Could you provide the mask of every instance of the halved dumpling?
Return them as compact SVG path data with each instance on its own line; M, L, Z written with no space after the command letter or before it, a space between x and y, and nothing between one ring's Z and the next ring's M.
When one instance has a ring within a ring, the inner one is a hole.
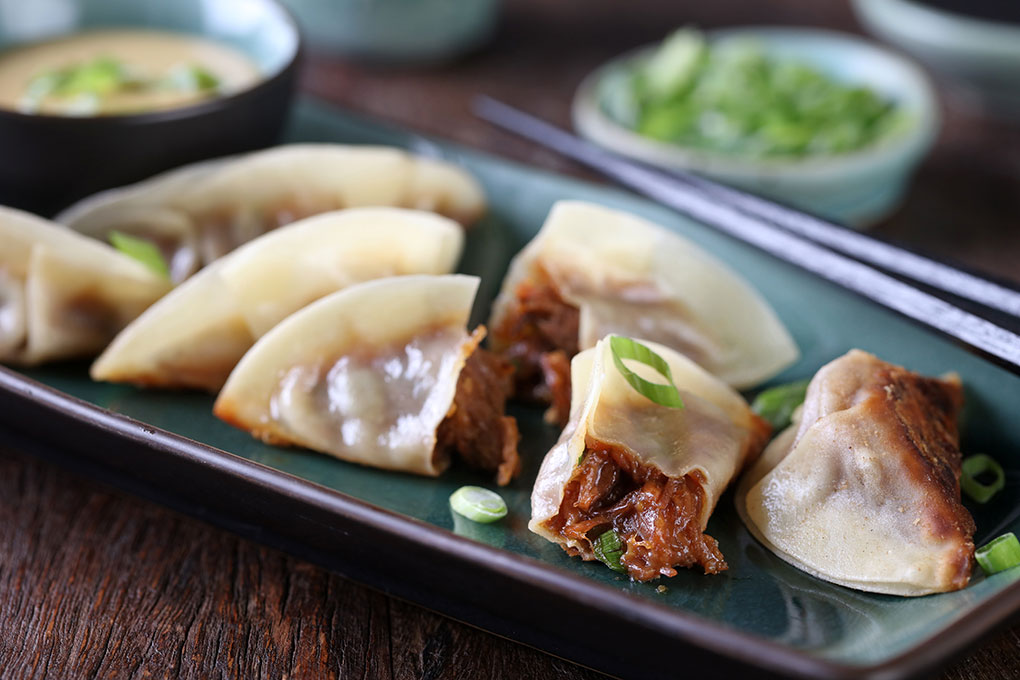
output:
M741 481L737 496L737 509L751 533L782 559L819 578L856 589L898 595L920 595L963 588L968 582L973 559L975 523L960 501L961 458L956 420L964 398L958 377L928 378L887 363L863 351L855 350L821 368L809 384L805 401L793 424L775 439Z
M567 370L569 358L611 333L646 338L680 351L714 375L738 389L750 387L778 373L798 358L797 346L766 301L752 287L716 259L673 232L635 216L589 203L562 201L554 206L540 232L515 258L496 301L490 323L492 348L516 364L519 395L552 404L562 422L569 400Z
M440 213L469 226L485 212L485 197L477 181L464 171L448 163L417 156L396 148L326 144L298 144L183 167L131 186L104 192L79 202L57 217L59 221L80 232L105 240L112 229L149 239L159 244L171 266L172 278L177 283L200 268L244 243L278 227L303 218L338 209L373 206L403 207Z
M254 240L211 264L172 291L121 332L92 366L91 375L96 380L133 383L141 386L219 390L238 361L256 340L284 318L312 301L351 285L376 278L409 274L442 274L452 271L460 257L464 236L457 223L431 213L395 208L361 208L323 214L286 226Z
M516 421L503 413L510 386L508 365L478 346L485 332L483 326L469 334L466 327L479 281L475 276L451 275L397 277L364 283L330 295L293 314L260 339L237 365L215 403L215 415L267 442L302 446L355 463L431 476L442 473L454 452L472 466L495 473L500 484L507 483L519 470Z
M770 432L770 425L753 414L741 395L681 354L657 343L641 341L667 364L684 406L679 408L657 404L631 386L615 364L609 337L576 355L571 362L572 393L570 419L559 440L544 459L533 490L531 530L586 560L603 559L607 533L622 550L617 567L636 580L675 575L677 567L699 565L709 574L727 569L715 540L703 532L720 495L745 464L759 454ZM624 360L625 366L646 380L660 383L663 378L645 365Z
M28 365L66 358L91 356L101 351L117 332L170 289L170 282L138 262L107 245L80 235L62 226L20 211L0 207L0 361Z

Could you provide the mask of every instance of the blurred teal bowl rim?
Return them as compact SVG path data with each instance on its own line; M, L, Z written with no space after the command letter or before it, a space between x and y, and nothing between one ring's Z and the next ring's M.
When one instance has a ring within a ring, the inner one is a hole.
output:
M909 36L911 41L943 51L966 52L992 58L1010 59L1020 61L1020 26L978 19L927 6L908 0L852 0L856 10L864 23L891 34Z
M598 94L599 85L606 76L654 49L658 44L645 46L626 53L601 66L586 77L576 91L572 105L572 115L575 128L580 135L612 151L660 166L696 170L748 181L763 179L790 180L815 180L876 172L891 165L912 166L931 148L937 135L940 119L935 91L923 70L912 60L853 35L827 30L793 27L740 27L705 32L710 40L742 36L772 38L794 35L828 40L847 48L868 51L896 65L907 76L920 104L911 108L915 117L907 129L858 151L843 154L792 158L755 159L706 151L658 141L644 136L612 120L602 109ZM812 62L809 52L805 52L804 61Z
M113 124L138 125L165 122L204 115L227 107L244 105L252 93L261 90L278 82L295 76L297 67L304 55L304 36L299 24L290 8L280 0L259 0L276 9L293 36L292 50L275 70L265 73L252 85L244 89L190 105L155 111L129 114L104 116L70 116L22 112L0 107L0 120L49 121L59 125L96 126ZM154 26L139 24L139 28L154 28Z

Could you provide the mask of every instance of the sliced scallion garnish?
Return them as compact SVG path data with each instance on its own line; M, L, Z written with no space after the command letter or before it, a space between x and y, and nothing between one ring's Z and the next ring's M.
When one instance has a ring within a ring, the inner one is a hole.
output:
M615 530L611 529L600 535L594 542L592 548L597 559L614 571L621 573L626 573L626 568L621 564L621 559L624 552L624 546Z
M803 380L777 386L761 392L755 399L751 407L753 411L772 425L773 429L777 431L786 427L790 424L794 410L804 402L809 381Z
M674 408L683 408L684 404L678 389L674 383L669 365L663 358L646 346L630 338L613 335L609 340L615 366L630 386L650 400L659 405ZM652 368L666 379L667 384L652 382L641 377L625 365L624 359L639 362Z
M156 245L150 241L132 236L118 231L111 231L109 235L111 244L120 252L138 261L156 273L169 279L170 275L168 266L162 254Z
M962 489L970 498L979 503L985 503L1005 486L1005 472L999 463L986 454L977 454L964 459L962 466L960 484ZM988 483L981 482L978 478L984 475L990 475L992 480Z
M64 95L88 94L101 97L122 89L125 84L131 81L128 71L122 62L112 57L98 57L92 60L69 68L64 71L65 77L55 90L55 94Z
M213 73L198 64L180 64L169 71L163 82L163 86L169 89L190 92L201 92L219 89L220 81Z
M473 521L481 523L489 523L494 522L506 516L508 511L506 504L500 495L485 488L474 486L464 486L455 491L450 497L450 506L457 513Z
M975 556L977 561L985 573L989 575L1020 565L1020 543L1014 533L1010 532L1000 536L976 550Z

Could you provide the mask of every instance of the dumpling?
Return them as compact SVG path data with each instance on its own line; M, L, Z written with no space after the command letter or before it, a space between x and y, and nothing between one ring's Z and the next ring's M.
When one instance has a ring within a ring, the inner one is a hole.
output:
M519 469L516 420L503 414L510 387L509 366L480 347L484 326L470 333L465 329L480 279L464 275L395 277L364 283L330 295L293 314L258 341L236 367L215 403L215 415L267 442L303 446L353 463L432 476L443 472L455 452L471 466L496 473L499 484L507 484Z
M336 209L371 206L391 206L433 211L468 225L479 218L485 210L485 197L476 179L451 164L413 155L397 148L324 144L300 144L283 146L246 155L186 166L131 186L100 193L69 208L56 219L76 230L104 240L112 229L144 237L159 244L170 265L173 281L178 282L240 245L268 231L297 220Z
M109 246L27 213L0 207L0 362L31 365L53 360L94 355L101 351L117 332L170 289L170 282L140 263Z
M575 356L571 363L572 397L570 419L557 444L546 454L533 489L531 530L586 560L606 560L606 543L612 544L619 556L610 565L637 580L676 575L676 568L700 565L706 573L717 573L727 566L715 540L703 532L720 495L745 464L759 454L770 432L770 426L754 414L739 394L681 354L659 344L643 341L668 367L683 404L682 408L658 405L631 386L614 363L611 336ZM647 365L625 361L625 366L650 382L663 380Z
M312 301L350 285L375 278L417 273L440 274L451 272L459 259L464 237L459 225L436 214L397 208L360 208L326 213L283 227L248 243L210 265L172 291L122 331L93 365L90 373L95 380L132 383L143 387L196 388L215 392L221 388L231 370L255 341L281 320Z
M570 357L611 333L646 338L674 348L737 389L753 386L790 365L799 356L796 344L768 304L756 291L724 265L673 232L632 215L581 202L563 201L554 206L540 232L512 262L490 319L492 348L516 365L518 395L554 405L550 415L562 421L569 403L568 364Z
M920 595L963 588L968 582L972 566L974 522L960 500L961 459L956 420L962 404L962 388L956 375L941 379L927 378L887 363L863 351L855 350L821 368L810 383L805 401L793 424L776 438L742 480L737 495L738 510L751 533L781 558L816 577L855 589L898 595Z

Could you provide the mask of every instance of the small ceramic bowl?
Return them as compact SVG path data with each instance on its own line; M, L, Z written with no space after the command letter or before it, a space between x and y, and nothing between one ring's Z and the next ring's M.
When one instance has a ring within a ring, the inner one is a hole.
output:
M199 160L260 148L275 143L281 134L294 89L301 38L293 18L274 0L32 0L0 0L0 50L89 29L110 28L143 28L168 30L205 36L234 47L250 56L265 76L249 89L194 105L157 112L116 116L74 117L27 114L0 109L0 203L50 215L71 202L97 191L139 180L164 170Z
M937 72L945 74L970 91L991 111L1013 118L1020 112L1020 25L971 18L908 0L854 0L854 7L861 22L871 32L914 56Z
M741 28L707 32L708 39L751 38L770 56L805 62L841 81L865 85L895 102L910 115L910 125L867 148L844 154L798 158L750 159L693 149L648 138L615 122L604 113L599 100L599 86L655 48L647 47L618 58L588 76L576 93L573 105L573 121L579 134L615 152L662 167L685 170L780 201L859 229L882 219L897 206L913 170L933 144L938 128L938 105L932 88L923 72L910 61L861 39L835 32L797 28Z
M310 44L316 48L375 62L437 63L446 61L478 47L488 39L495 27L499 0L284 0L298 18Z

